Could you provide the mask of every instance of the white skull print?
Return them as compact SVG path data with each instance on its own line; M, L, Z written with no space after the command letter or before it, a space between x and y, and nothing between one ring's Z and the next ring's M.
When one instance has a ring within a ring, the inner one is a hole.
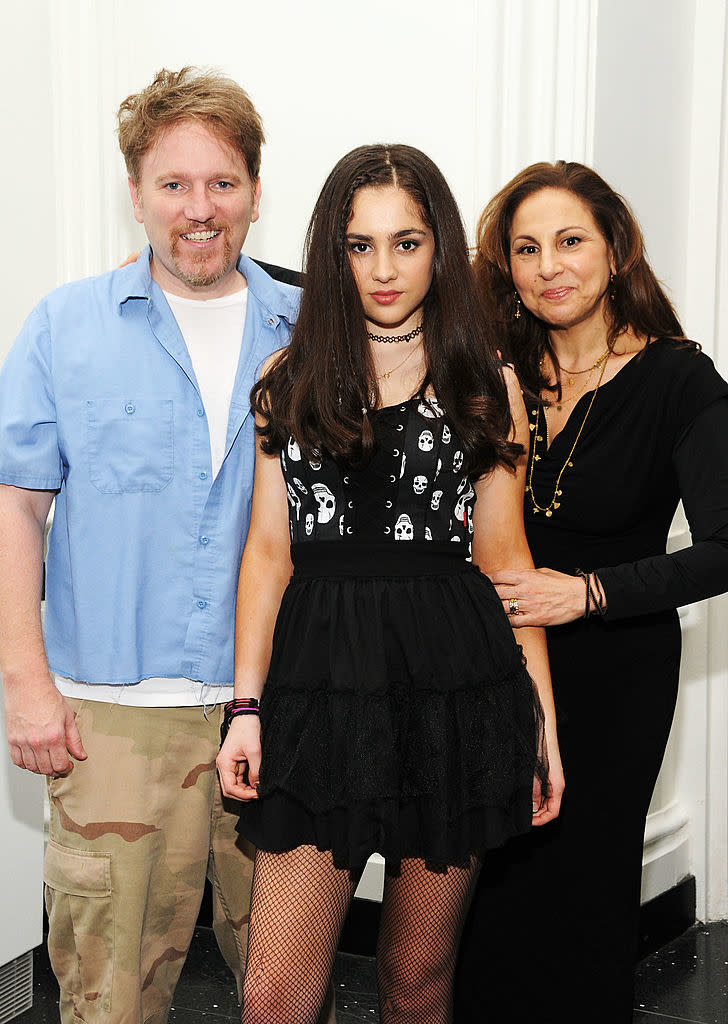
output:
M400 479L404 476L406 464L406 453L403 453L402 458L400 473Z
M423 475L415 475L413 483L413 488L416 494L419 495L423 494L426 488L428 483L427 478Z
M463 455L462 451L458 450L454 455L453 464L453 471L458 473L461 469L463 464Z
M319 471L321 467L320 456L320 452L314 448L312 451L312 460L309 461L310 468L314 471Z
M466 507L468 503L474 496L475 492L471 485L466 481L468 483L467 490L458 498L453 515L455 520L460 523L460 522L465 523Z
M342 537L344 534L344 515L342 514L339 519L339 532Z
M425 527L425 540L428 541L432 541L432 535L430 527Z
M433 397L424 402L419 402L417 409L420 415L426 418L441 418L444 414L444 410Z
M335 513L336 502L333 494L325 484L319 482L312 484L312 490L318 507L317 520L318 524L326 524L332 519Z
M314 526L314 517L312 513L307 513L305 521L305 530L307 535L309 536L312 534Z
M425 452L432 451L434 446L434 437L432 432L426 429L421 432L418 439L418 445L419 449Z
M288 500L292 508L294 508L296 512L296 519L299 520L301 505L301 499L291 484L287 483Z
M440 502L443 494L443 490L437 490L433 492L431 500L431 506L432 510L437 511L440 506Z
M291 460L296 462L301 460L301 452L298 444L293 437L290 437L287 445L288 455Z
M444 444L449 444L451 440L451 432L447 424L444 423L442 433L442 440Z
M300 479L294 476L293 482L298 491L305 495L308 493L308 489L306 487Z
M395 540L413 540L413 524L411 518L406 513L402 513L397 520L395 524Z

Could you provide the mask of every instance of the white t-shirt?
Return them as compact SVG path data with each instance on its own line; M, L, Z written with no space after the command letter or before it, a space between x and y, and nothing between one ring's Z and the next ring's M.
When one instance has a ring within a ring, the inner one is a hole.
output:
M217 299L201 300L184 298L164 292L183 336L191 359L206 414L210 438L212 478L218 473L226 452L229 411L238 362L247 306L247 287L245 283L240 291ZM211 705L230 698L232 694L230 686L210 685L185 678L149 678L133 684L77 682L56 675L56 685L63 696L143 707L169 707Z
M201 300L184 298L165 292L167 300L183 335L194 369L207 418L210 438L213 477L217 475L225 454L229 411L239 357L247 304L247 286L240 291L217 299Z

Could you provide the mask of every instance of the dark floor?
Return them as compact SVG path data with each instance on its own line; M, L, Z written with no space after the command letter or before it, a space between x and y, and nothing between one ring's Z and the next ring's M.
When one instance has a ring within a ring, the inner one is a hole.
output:
M728 921L693 928L642 962L637 973L637 997L633 1024L728 1024ZM170 1022L177 1024L222 1024L240 1019L232 978L219 954L211 930L198 927L177 991ZM362 1021L377 1022L376 995L372 958L339 954L335 969L335 985L337 996L337 1024L357 1024ZM15 1019L14 1024L54 1024L58 1020L56 1007L57 991L44 949L39 947L34 958L34 1007Z

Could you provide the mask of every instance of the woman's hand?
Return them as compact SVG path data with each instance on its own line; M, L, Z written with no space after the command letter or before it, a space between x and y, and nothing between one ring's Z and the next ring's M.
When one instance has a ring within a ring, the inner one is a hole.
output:
M544 740L548 762L548 777L545 792L539 779L534 777L532 826L538 826L543 825L557 817L560 811L561 801L565 786L564 775L557 735L554 714L549 714L546 719Z
M584 579L545 568L521 570L500 570L489 574L492 581L514 628L533 626L550 626L564 624L584 616L586 595Z
M538 779L534 778L532 825L537 826L543 825L556 818L559 814L563 792L565 787L563 771L559 757L556 764L550 763L546 794L542 792L541 784Z
M217 765L222 792L226 796L245 801L256 799L261 759L260 724L258 715L238 715L232 719L228 734L217 757Z

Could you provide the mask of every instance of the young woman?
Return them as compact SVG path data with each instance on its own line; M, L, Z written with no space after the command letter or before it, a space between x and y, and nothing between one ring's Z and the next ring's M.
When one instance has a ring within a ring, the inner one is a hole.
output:
M251 526L241 566L237 611L236 698L227 714L230 729L217 761L224 792L245 802L239 829L257 845L243 1020L247 1022L314 1022L327 985L341 927L366 859L377 850L387 861L378 956L381 1021L450 1021L452 973L460 930L483 852L557 815L562 785L543 632L521 630L519 646L487 573L512 564L533 567L521 522L528 424L515 377L493 357L471 275L465 238L456 204L440 172L423 153L406 146L356 148L336 165L318 198L307 237L306 288L291 347L270 359L253 394L259 441Z

